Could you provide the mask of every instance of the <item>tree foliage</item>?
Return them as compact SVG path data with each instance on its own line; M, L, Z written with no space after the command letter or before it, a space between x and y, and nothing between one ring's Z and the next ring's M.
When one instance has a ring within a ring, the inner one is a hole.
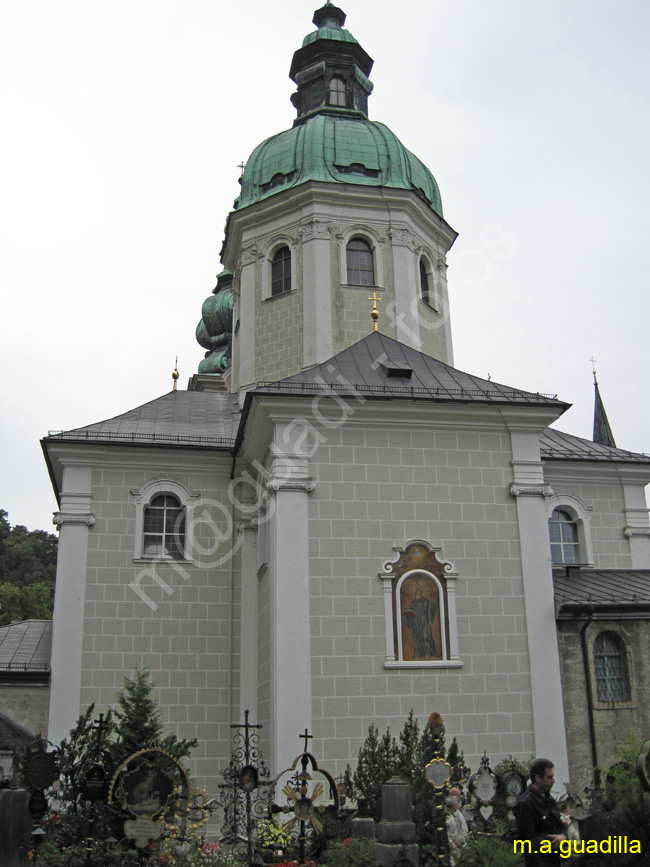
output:
M435 839L435 789L424 777L424 769L436 756L445 757L444 729L438 730L438 742L433 728L428 724L421 729L412 709L399 736L399 741L392 736L389 728L382 736L374 723L370 726L367 737L359 752L357 767L353 774L350 768L346 773L346 783L358 800L363 799L367 801L369 815L376 821L381 820L381 805L382 786L393 776L398 775L410 783L412 787L412 815L417 831L419 843L428 843ZM452 767L450 785L458 784L464 773L464 757L454 738L447 754L446 759Z
M31 861L43 867L75 867L85 865L92 867L106 867L106 853L102 841L112 834L116 838L122 838L124 821L127 816L114 806L110 809L103 800L90 807L84 796L84 783L92 768L99 764L104 768L107 778L132 754L149 747L161 749L179 759L187 756L198 741L181 739L165 732L158 703L154 693L155 685L147 668L138 668L132 678L126 678L117 696L118 710L108 709L100 727L94 721L95 709L93 704L79 718L69 737L60 744L60 772L58 794L48 793L49 803L57 802L57 812L50 812L43 825L48 834ZM131 860L124 860L124 864L137 864L137 852Z
M48 619L52 618L58 538L41 530L30 531L23 525L10 526L8 514L4 509L0 509L0 627L12 622L29 619Z
M115 711L115 731L118 750L126 756L149 746L155 746L168 752L178 760L188 756L197 743L196 739L191 740L179 739L174 735L165 735L158 703L153 694L155 684L151 679L150 671L143 667L138 667L132 679L126 678L117 696L117 703L119 710Z

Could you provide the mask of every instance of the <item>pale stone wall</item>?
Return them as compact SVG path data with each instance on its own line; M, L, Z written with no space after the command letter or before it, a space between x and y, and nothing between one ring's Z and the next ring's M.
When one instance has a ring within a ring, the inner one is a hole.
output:
M47 733L49 710L50 688L49 684L19 684L3 683L0 687L0 710L15 722L23 726L36 735L41 732Z
M235 321L240 323L233 340L233 388L249 387L252 382L277 379L297 373L306 365L323 362L372 331L369 297L374 287L347 289L344 265L345 240L356 233L373 239L375 247L375 277L378 288L381 332L451 364L452 348L446 278L446 255L455 237L454 231L410 192L350 185L344 196L329 184L311 182L231 215L224 253L224 266L234 273ZM269 256L275 242L287 243L293 252L293 292L276 299L268 299ZM434 286L437 312L420 301L418 257L423 249L435 272ZM329 261L321 250L318 270L309 273L307 297L304 293L303 255L309 238L329 239ZM317 332L320 338L306 353L303 336ZM402 238L399 254L396 258L392 238ZM332 334L321 326L328 316ZM310 227L318 225L318 232L312 236Z
M585 631L589 671L592 682L594 701L593 713L598 765L605 769L616 760L616 748L631 739L640 744L645 740L650 729L650 660L647 651L650 634L650 621L646 620L599 619L588 625ZM580 789L593 786L591 770L593 764L587 699L585 665L580 634L584 621L561 621L558 625L558 638L561 650L563 687L572 784ZM616 632L625 642L631 691L631 702L606 705L597 701L593 670L592 644L597 634L605 629Z
M354 760L370 723L397 731L412 707L423 722L434 709L442 714L450 737L456 735L469 763L476 767L484 750L494 759L510 754L527 757L534 749L530 677L516 504L508 489L512 478L510 437L505 433L454 432L442 430L360 429L350 423L330 432L310 464L318 486L310 497L310 542L313 720L317 751L342 771L347 761ZM442 548L440 558L452 561L459 576L457 583L458 635L462 669L385 669L385 623L381 581L376 577L384 562L393 557L393 545L420 538Z
M226 495L229 459L205 453L188 456L161 452L147 465L148 451L137 458L128 455L120 470L117 463L93 470L93 510L97 519L89 534L83 644L81 706L96 703L98 713L115 702L116 691L139 664L149 667L156 685L165 726L180 737L199 739L189 767L198 784L215 793L218 768L225 765L229 759L232 652L230 618L235 611L231 585L231 563L226 543L215 549L215 527L221 531L227 526L230 507ZM130 586L142 570L150 570L151 564L144 560L134 563L135 505L131 490L158 476L170 477L201 494L196 508L200 518L195 524L195 562L157 562L156 573L165 586L156 585L149 576L139 583L151 605L138 596ZM111 454L119 462L117 450Z
M258 273L256 283L255 361L257 382L281 379L302 368L303 338L302 243L297 248L295 271L293 278L294 288L291 292L262 300L261 277ZM258 271L269 264L263 263L257 266ZM241 339L250 340L252 335L248 333Z

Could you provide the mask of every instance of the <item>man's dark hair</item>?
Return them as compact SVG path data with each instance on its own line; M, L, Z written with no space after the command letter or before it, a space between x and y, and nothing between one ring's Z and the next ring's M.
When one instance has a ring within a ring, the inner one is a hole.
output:
M535 759L530 768L530 781L534 785L536 777L543 778L547 769L554 768L554 763L548 759L544 758Z

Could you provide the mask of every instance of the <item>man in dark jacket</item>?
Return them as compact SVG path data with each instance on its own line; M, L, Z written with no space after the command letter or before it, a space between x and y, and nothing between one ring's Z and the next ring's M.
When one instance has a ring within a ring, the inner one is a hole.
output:
M553 770L554 766L550 760L538 758L534 761L530 770L531 782L526 791L519 796L513 810L516 818L517 830L515 851L524 853L526 867L555 867L564 863L560 857L560 843L566 839L565 830L557 803L550 795L554 782Z

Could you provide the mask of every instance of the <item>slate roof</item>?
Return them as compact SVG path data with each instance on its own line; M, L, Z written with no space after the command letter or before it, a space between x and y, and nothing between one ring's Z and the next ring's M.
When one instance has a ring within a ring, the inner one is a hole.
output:
M35 740L35 734L13 720L5 714L0 711L0 749L6 750L13 749L15 743L18 742L28 743Z
M46 620L26 620L6 626L0 628L0 671L50 671L50 665L52 634L52 621Z
M603 608L618 610L634 608L650 608L650 570L634 569L627 570L607 569L594 569L567 566L553 570L555 600L558 610L567 612L572 609L583 610L585 605L593 605L596 609Z
M191 391L173 391L158 398L118 416L88 426L67 431L50 432L45 441L84 441L127 444L183 445L191 447L232 448L234 444L240 416L236 394Z
M260 383L253 393L314 394L321 392L353 393L366 397L420 399L467 403L552 405L563 411L570 405L558 400L556 395L528 392L483 379L458 370L378 332L374 332L322 364L280 381Z
M282 380L260 383L246 397L248 403L255 394L306 396L326 393L384 400L402 399L499 405L554 405L561 413L569 406L552 395L516 389L460 371L378 332L374 332L322 364ZM46 444L59 441L194 447L198 448L235 449L244 432L240 427L242 417L236 394L208 391L174 391L113 418L73 430L51 432L45 440ZM650 456L601 445L548 427L540 436L542 458L546 460L600 461L650 464Z
M573 460L636 463L650 463L650 455L635 453L604 445L550 428L541 433L540 440L542 458L546 460Z

